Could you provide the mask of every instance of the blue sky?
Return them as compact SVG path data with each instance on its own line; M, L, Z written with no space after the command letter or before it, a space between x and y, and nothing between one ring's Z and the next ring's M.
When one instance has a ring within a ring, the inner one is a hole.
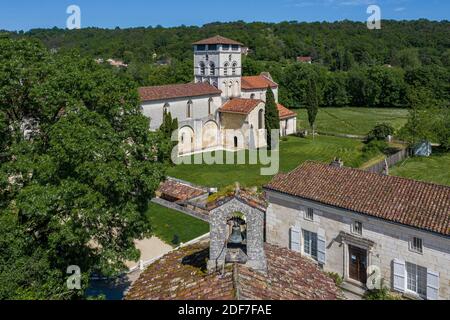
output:
M346 19L360 21L366 20L368 16L366 10L369 4L378 4L382 11L382 19L394 19L398 20L424 18L435 20L450 20L450 0L444 0L223 0L209 0L100 0L0 0L0 29L15 30L26 30L37 28L65 27L67 18L66 10L69 5L74 4L81 8L82 18L82 27L101 27L108 28L164 25L162 26L195 25L200 25L210 22L220 21L224 22L237 20L277 22L286 20L311 21L333 21Z

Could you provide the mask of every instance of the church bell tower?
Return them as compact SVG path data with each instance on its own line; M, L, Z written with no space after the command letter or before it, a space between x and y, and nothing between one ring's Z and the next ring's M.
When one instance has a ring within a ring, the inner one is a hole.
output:
M235 97L241 97L242 59L242 48L243 44L236 41L219 36L214 37L199 41L194 43L194 74L196 83L206 82L214 86L222 91L222 98L225 100Z

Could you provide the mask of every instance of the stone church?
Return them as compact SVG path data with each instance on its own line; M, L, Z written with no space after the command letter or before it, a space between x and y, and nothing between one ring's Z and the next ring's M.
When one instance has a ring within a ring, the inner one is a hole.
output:
M269 86L274 94L280 117L281 135L288 135L296 133L297 123L296 114L278 103L278 84L274 82L269 73L265 73L255 76L242 76L242 56L243 44L236 41L218 36L194 42L194 79L193 83L146 87L139 88L143 114L151 119L150 130L157 130L162 124L164 111L170 112L173 118L177 118L179 123L178 146L179 153L183 155L206 151L254 149L266 146L265 121L264 122L265 110L266 92Z

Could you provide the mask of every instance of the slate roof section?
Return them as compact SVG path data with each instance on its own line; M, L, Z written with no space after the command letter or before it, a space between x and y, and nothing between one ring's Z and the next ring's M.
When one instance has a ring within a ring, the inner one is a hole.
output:
M206 264L209 254L209 242L205 241L188 247L183 248L168 254L148 267L134 283L124 299L129 300L334 300L342 298L342 293L333 280L320 270L317 264L288 249L266 244L265 248L268 266L267 276L242 265L226 266L224 275L207 273Z
M281 104L277 104L277 108L279 113L280 120L283 120L295 117L297 117L297 114L294 112L288 109Z
M212 37L198 41L193 43L193 45L200 45L219 44L223 44L236 45L243 46L243 44L237 41L217 35L217 36Z
M156 86L146 87L142 87L138 89L139 95L142 102L149 101L161 100L177 98L185 98L201 96L216 96L221 94L221 90L209 84L205 83L190 83L186 84L179 84Z
M225 113L245 114L244 115L251 113L259 104L264 103L262 100L254 99L253 99L233 98L224 104L219 110L220 112Z
M264 189L271 190L336 207L398 223L447 236L450 236L450 187L403 178L383 175L345 167L341 168L314 162L306 162L290 173L276 176Z
M270 86L273 90L274 89L278 88L278 84L273 81L262 75L257 75L259 76L248 76L242 77L241 82L241 89L245 91L245 90L266 89Z

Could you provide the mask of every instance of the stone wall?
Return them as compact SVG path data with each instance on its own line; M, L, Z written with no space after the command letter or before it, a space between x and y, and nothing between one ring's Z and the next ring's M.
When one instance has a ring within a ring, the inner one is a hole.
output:
M264 212L250 206L235 198L229 201L210 212L210 259L208 263L208 270L213 271L221 268L224 264L227 251L226 249L229 232L227 223L235 212L239 212L245 215L247 227L247 251L248 261L246 265L256 270L265 271L267 267L264 249Z

